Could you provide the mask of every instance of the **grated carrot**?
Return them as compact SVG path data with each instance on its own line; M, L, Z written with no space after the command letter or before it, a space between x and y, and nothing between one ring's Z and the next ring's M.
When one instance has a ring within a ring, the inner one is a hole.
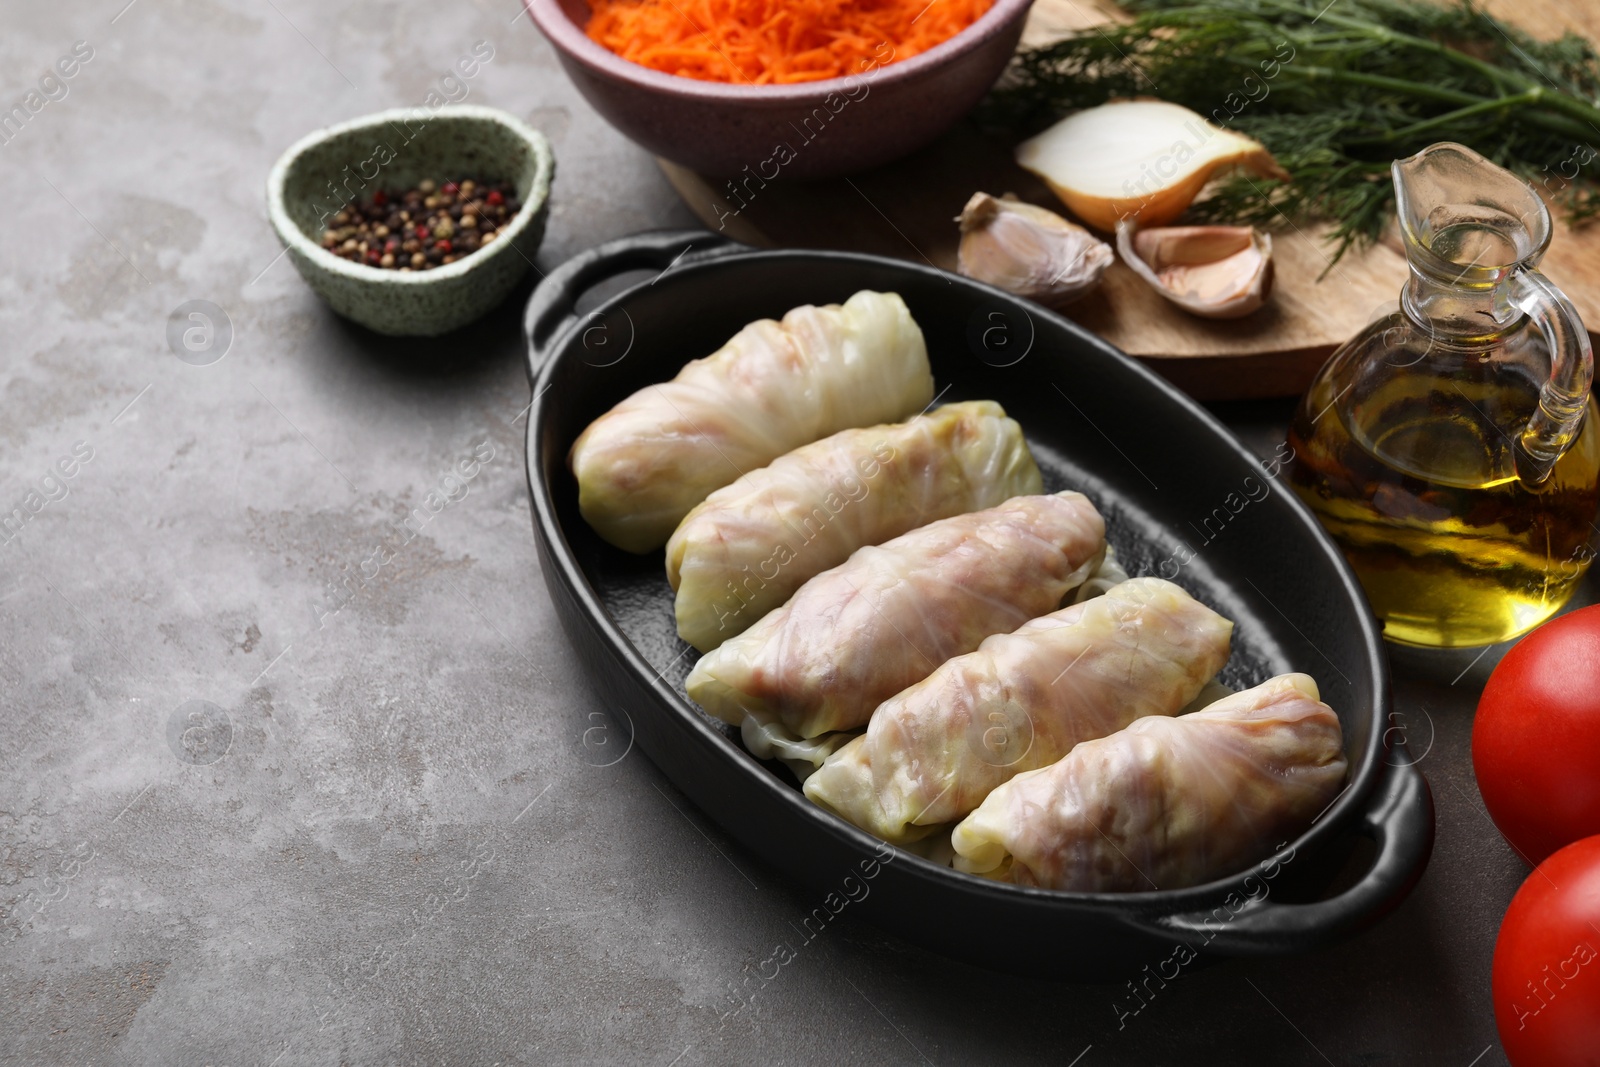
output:
M592 14L585 30L589 37L625 59L665 73L704 80L749 84L787 84L854 75L925 52L967 28L989 9L991 0L620 0L588 0Z

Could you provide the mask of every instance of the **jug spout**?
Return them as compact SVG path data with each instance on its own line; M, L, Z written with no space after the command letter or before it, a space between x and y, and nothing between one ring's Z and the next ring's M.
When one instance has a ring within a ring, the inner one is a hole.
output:
M1400 226L1412 267L1452 284L1472 288L1492 287L1505 279L1514 268L1536 266L1551 238L1551 218L1544 203L1529 184L1465 146L1444 141L1391 164Z

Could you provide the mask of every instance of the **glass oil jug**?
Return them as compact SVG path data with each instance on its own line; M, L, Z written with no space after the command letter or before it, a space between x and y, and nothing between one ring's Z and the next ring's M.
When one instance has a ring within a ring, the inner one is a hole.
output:
M1519 636L1553 615L1572 595L1595 551L1600 432L1590 395L1592 356L1589 336L1569 300L1535 269L1551 238L1550 212L1529 185L1464 146L1444 142L1393 164L1398 218L1411 273L1397 307L1334 353L1304 397L1291 424L1292 484L1347 554L1390 641L1437 648L1486 645Z

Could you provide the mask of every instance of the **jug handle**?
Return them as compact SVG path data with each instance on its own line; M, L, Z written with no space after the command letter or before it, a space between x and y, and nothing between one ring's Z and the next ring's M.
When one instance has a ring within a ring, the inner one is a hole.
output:
M1543 482L1580 431L1593 377L1593 355L1588 333L1571 301L1539 271L1527 268L1515 274L1512 299L1516 306L1531 317L1541 330L1551 354L1551 375L1541 388L1538 407L1519 436L1515 450L1518 479L1532 486Z

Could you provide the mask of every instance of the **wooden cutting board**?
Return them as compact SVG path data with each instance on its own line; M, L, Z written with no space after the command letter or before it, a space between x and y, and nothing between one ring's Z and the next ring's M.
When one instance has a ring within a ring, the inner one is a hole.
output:
M1215 323L1188 315L1158 296L1119 261L1106 273L1102 289L1070 306L1067 315L1153 367L1190 393L1205 400L1297 395L1332 350L1393 305L1407 273L1397 235L1360 254L1351 252L1330 269L1330 250L1319 231L1288 228L1274 235L1276 279L1272 300L1258 312L1242 320ZM957 245L955 217L972 192L1008 193L1062 212L1066 211L1041 181L1014 165L1008 146L985 137L965 121L929 147L895 163L853 177L806 183L774 181L740 212L717 191L723 185L665 161L657 161L686 204L713 230L726 218L722 232L756 246L828 248L861 251L925 261L954 271ZM1573 299L1593 334L1600 329L1600 224L1571 230L1557 214L1556 233L1541 269ZM1486 0L1483 7L1546 40L1570 29L1600 41L1600 5L1558 0ZM1126 17L1107 0L1035 0L1022 43L1035 47L1085 27Z

